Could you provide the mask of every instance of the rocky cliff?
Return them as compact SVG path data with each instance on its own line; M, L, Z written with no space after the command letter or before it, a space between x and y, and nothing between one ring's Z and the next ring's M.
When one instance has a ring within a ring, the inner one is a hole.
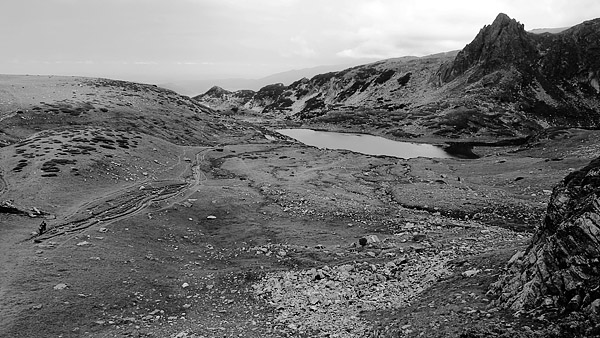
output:
M213 108L222 110L251 111L270 117L283 117L311 125L334 125L339 128L355 129L360 128L404 138L414 136L469 137L512 137L529 135L548 126L597 127L600 123L600 59L596 57L600 49L600 19L591 20L556 34L547 33L535 34L526 32L522 24L501 13L491 25L483 27L472 42L461 51L438 54L420 58L406 57L386 60L341 71L318 75L310 79L301 79L288 86L277 84L267 86L256 92L248 91L229 92L214 88L194 99Z
M582 310L599 317L600 315L600 157L587 166L570 174L554 189L547 211L547 216L526 252L517 254L509 261L509 271L497 282L492 291L497 294L496 304L517 311L537 309L553 310L561 313Z

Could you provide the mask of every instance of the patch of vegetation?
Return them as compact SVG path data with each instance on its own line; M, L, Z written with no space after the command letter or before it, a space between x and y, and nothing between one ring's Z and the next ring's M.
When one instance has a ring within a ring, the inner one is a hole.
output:
M368 67L360 67L362 68L358 68L356 76L356 78L363 81L375 75L379 72L376 68Z
M27 160L23 160L25 159L21 160L20 160L18 164L12 170L12 171L17 172L21 172L23 168L27 166L28 164Z
M264 108L264 111L267 112L275 110L284 110L287 108L291 107L294 102L294 101L289 98L286 97L281 99L277 100L272 104L268 105Z
M411 77L412 73L410 72L397 79L398 84L401 86L405 86L409 81Z
M47 173L50 172L50 173L61 172L57 165L65 165L69 164L73 165L76 164L76 160L60 159L56 158L51 160L47 161L42 164L41 170Z
M397 129L389 130L387 133L394 136L394 137L403 138L414 138L419 136L405 131L399 128L395 128Z
M390 69L381 73L379 77L374 80L374 83L378 84L382 84L386 82L395 74L395 70L391 69Z
M316 110L325 108L326 106L324 102L321 98L322 94L313 97L306 101L306 102L305 106L302 112L308 112Z
M312 83L316 86L322 86L326 83L328 82L338 74L337 72L330 72L328 73L315 75L311 80Z
M298 89L296 93L296 98L298 99L308 94L309 92L309 90L305 88L301 89Z
M276 83L278 84L273 84L263 87L255 94L254 98L258 100L269 98L275 100L288 88L281 83Z
M336 96L336 100L341 101L342 101L353 95L358 91L360 90L362 91L366 84L368 87L368 84L364 82L357 80L350 87L341 92Z

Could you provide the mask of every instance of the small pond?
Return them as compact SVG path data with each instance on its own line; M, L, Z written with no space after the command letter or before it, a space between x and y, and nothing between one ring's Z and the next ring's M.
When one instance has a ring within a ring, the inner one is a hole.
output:
M281 129L276 131L279 133L297 140L305 144L321 148L332 149L343 149L370 155L384 155L407 159L419 157L438 158L450 158L455 157L448 153L441 147L429 144L421 144L406 142L393 141L382 137L364 134L347 133L343 133L323 131L317 131L309 129Z

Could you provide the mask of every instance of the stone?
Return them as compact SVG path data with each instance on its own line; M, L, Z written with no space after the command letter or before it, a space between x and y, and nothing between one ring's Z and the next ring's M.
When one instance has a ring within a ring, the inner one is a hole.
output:
M468 278L471 277L472 277L480 273L482 271L479 269L469 269L471 270L467 270L462 273L463 276Z
M69 287L67 286L69 285L62 283L60 283L56 285L52 288L55 290L63 290Z
M587 309L588 312L596 316L600 316L600 298L598 299L596 299L592 302L591 303Z
M578 294L571 298L566 307L568 311L575 311L579 309L581 305L582 299L582 297Z
M380 239L375 235L370 235L365 237L367 240L368 244L380 243Z
M510 258L507 264L508 265L510 266L511 265L518 260L522 258L525 252L523 251L518 251Z

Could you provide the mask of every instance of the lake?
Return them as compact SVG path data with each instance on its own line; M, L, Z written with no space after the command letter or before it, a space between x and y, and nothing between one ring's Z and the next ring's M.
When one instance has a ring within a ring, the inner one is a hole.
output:
M384 155L407 159L419 157L438 158L452 158L453 156L445 151L441 147L429 144L421 144L395 141L381 137L372 135L351 133L343 133L323 131L317 131L309 129L281 129L276 131L279 133L297 140L307 145L329 149L343 149L370 155Z

